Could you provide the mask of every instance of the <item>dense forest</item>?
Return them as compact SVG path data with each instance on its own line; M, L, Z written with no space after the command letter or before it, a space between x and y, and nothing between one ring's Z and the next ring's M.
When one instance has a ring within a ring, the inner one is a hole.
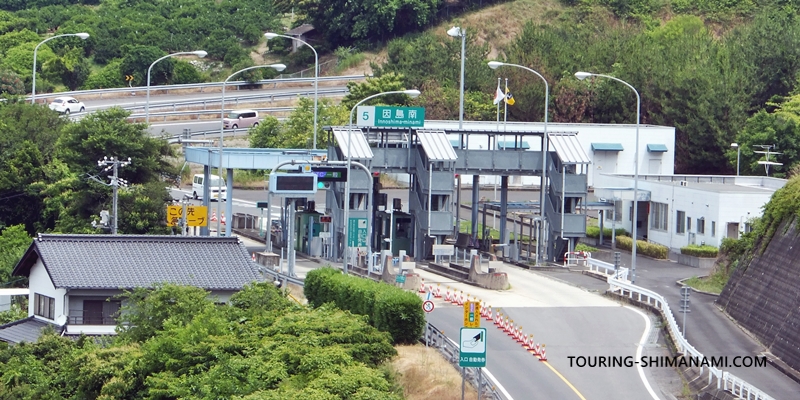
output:
M491 33L465 23L468 34L466 92L466 119L490 119L494 117L489 99L498 76L508 77L517 103L509 110L509 120L542 121L544 88L539 78L518 69L489 70L486 65L490 54L498 54L502 60L527 66L545 75L551 86L551 121L612 123L635 122L635 98L624 86L605 80L579 82L571 75L580 70L614 75L632 84L642 97L641 123L675 126L677 134L676 173L730 174L735 170L736 152L729 144L740 143L742 174L762 174L753 144L775 144L783 166L774 169L775 176L788 176L798 157L792 146L798 139L797 117L791 105L800 69L800 23L795 2L783 0L688 1L684 0L563 0L544 17L523 25L507 45L495 47ZM133 84L143 84L149 62L169 53L202 49L209 53L207 60L168 59L154 67L153 84L221 80L225 73L260 62L259 57L283 57L297 68L307 68L314 58L308 48L288 56L286 40L271 40L268 48L263 47L263 32L284 30L308 22L317 28L312 41L319 52L327 55L338 49L387 49L387 61L375 69L378 76L392 71L404 87L422 89L424 93L415 103L426 107L429 118L457 118L460 43L437 30L415 33L456 17L468 19L465 12L493 6L511 10L538 5L536 0L509 2L417 0L395 0L378 4L367 0L352 1L168 0L157 1L117 0L23 0L3 2L0 18L0 90L10 93L30 92L32 50L45 36L86 31L91 35L85 42L72 36L51 41L39 48L37 91L123 86L125 74L135 76Z

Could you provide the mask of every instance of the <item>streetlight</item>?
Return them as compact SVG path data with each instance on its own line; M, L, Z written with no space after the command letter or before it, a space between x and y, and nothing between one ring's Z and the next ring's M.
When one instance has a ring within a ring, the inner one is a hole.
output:
M530 68L516 64L505 63L496 61L489 61L488 66L493 69L503 66L517 67L533 73L543 80L545 87L544 122L544 128L542 150L542 171L540 195L540 208L542 219L540 226L540 233L538 246L540 250L537 251L537 265L541 255L545 249L544 245L545 231L545 210L546 196L545 192L546 178L546 163L548 144L547 130L548 122L549 90L549 86L547 80L538 72Z
M461 37L462 41L461 54L461 64L460 87L459 119L459 129L462 129L463 122L464 108L464 97L465 63L465 52L466 30L462 28L454 26L446 32L450 37Z
M76 36L83 40L87 39L90 35L87 33L77 33L73 34L63 34L54 36L46 39L42 41L36 46L34 51L33 66L32 91L31 100L31 104L35 104L35 100L36 74L36 65L38 48L43 44L51 40L61 37Z
M151 70L154 65L159 62L167 58L179 55L195 55L198 57L202 58L206 56L208 52L201 50L197 51L187 52L180 52L166 55L154 61L149 67L147 73L147 78L146 101L146 123L150 124L149 123L149 106L150 92Z
M237 71L228 76L223 83L222 90L221 106L220 125L219 156L218 174L219 174L218 184L217 213L218 217L217 222L217 235L222 236L220 231L221 213L220 207L221 199L218 197L221 195L222 173L223 149L224 136L225 100L226 85L229 80L240 73L250 70L262 68L272 68L279 72L284 70L287 67L283 64L272 64L268 65L261 65L248 67ZM232 224L226 225L226 230L230 228ZM228 197L232 196L231 193L227 192ZM231 206L230 201L226 205Z
M347 159L347 171L350 171L352 163L352 156L351 152L352 144L352 134L354 113L359 105L371 99L381 96L395 94L404 94L414 98L420 95L420 90L402 90L400 91L390 91L374 94L363 99L354 105L351 110L348 128ZM348 234L350 198L350 181L349 177L345 183L343 229L344 237L343 252L344 270L347 271L347 265L348 259L347 255L348 245ZM370 208L368 205L367 232L367 247L369 248L371 237Z
M298 38L280 34L269 32L264 34L267 40L272 39L277 37L281 37L297 41L302 43L309 47L313 52L315 56L315 72L314 87L315 91L314 98L314 106L313 129L313 149L316 149L317 145L318 108L318 84L319 66L318 55L314 47L305 41Z
M618 78L612 76L579 71L575 73L575 77L581 80L591 76L606 78L619 82L630 88L635 93L637 100L637 110L635 140L635 155L634 166L635 170L634 177L634 192L633 213L634 217L632 223L632 234L633 238L632 249L631 274L631 283L635 282L636 259L637 253L637 233L638 211L638 183L639 161L639 133L640 117L641 99L637 90L630 84Z
M737 144L739 143L732 143L731 146L731 148L736 148L737 150L737 170L736 175L739 176L740 174L740 168L739 170L740 162L740 146Z

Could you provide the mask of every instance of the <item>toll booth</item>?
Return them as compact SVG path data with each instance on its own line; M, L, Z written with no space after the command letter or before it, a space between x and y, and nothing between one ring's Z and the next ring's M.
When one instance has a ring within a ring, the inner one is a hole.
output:
M320 256L322 253L322 240L319 235L322 230L322 224L320 218L324 215L315 211L315 201L306 201L304 207L298 204L295 214L294 226L296 227L293 232L294 238L295 250L313 256Z
M393 206L389 209L377 212L375 234L376 232L376 243L372 244L374 249L387 250L391 250L393 256L398 256L401 249L407 254L411 254L413 243L413 236L414 230L413 215L401 211L402 206L399 199L393 199Z

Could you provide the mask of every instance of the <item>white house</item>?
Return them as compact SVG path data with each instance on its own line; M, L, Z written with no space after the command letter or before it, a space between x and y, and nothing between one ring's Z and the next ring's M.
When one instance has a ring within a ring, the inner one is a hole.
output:
M0 340L15 343L23 340L36 341L43 326L50 325L64 334L77 334L102 335L115 333L116 319L124 300L116 297L125 291L140 287L151 288L160 283L168 283L195 286L209 291L216 302L227 302L233 294L249 283L263 280L256 264L252 260L243 244L235 237L160 236L136 235L74 235L40 234L33 242L11 273L15 276L27 276L29 280L28 318L0 326Z
M724 237L738 238L741 233L749 231L751 220L762 215L762 208L770 199L774 192L787 184L785 179L756 176L649 175L639 175L638 186L638 203L637 235L652 242L664 245L675 251L689 244L705 244L719 247ZM600 174L596 176L595 196L615 204L615 212L606 212L604 226L611 227L613 222L631 232L633 216L633 196L634 180L632 175L614 175Z

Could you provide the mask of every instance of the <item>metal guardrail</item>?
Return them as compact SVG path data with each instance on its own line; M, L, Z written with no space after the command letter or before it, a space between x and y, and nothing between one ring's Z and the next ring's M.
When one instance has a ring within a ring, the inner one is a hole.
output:
M609 276L626 281L628 280L628 275L629 271L628 268L624 268L622 267L618 270L613 264L594 259L590 257L587 260L589 271L598 273Z
M259 101L266 101L273 102L277 100L285 100L303 96L308 97L313 96L313 91L307 90L298 91L270 94L260 94L231 97L226 99L226 106L236 106L240 103L245 103ZM150 117L161 115L156 110L167 108L175 111L179 108L184 107L188 107L201 105L205 111L209 105L221 106L221 97L218 96L213 98L175 102L171 102L168 104L155 104L151 101L150 108ZM318 95L325 97L343 96L350 92L346 89L343 88L339 89L325 89L318 91ZM139 104L135 105L122 107L122 108L130 111L146 109L146 104ZM144 117L146 114L137 114L130 117ZM219 113L219 108L214 112Z
M129 95L134 92L143 92L147 90L147 86L138 86L136 87L129 87L102 89L83 90L52 93L36 93L36 99L42 99L63 96L81 97L82 96L99 95L101 98L106 95ZM196 90L202 91L208 88L221 88L225 82L207 82L191 84L150 86L151 93L155 91ZM268 79L260 80L254 84L270 84L307 83L313 83L315 79L313 76L308 78ZM319 82L348 80L346 81L362 80L368 77L364 75L347 75L345 76L333 76L319 77ZM252 83L244 81L232 81L227 83L226 87L233 88L240 85L248 85Z
M456 369L460 369L466 378L475 388L479 388L480 394L479 398L483 399L506 400L512 400L511 396L506 392L500 389L501 386L494 377L486 368L462 368L458 366L460 349L458 344L443 334L432 323L427 323L424 335L422 341L428 346L435 347Z
M688 342L681 332L674 316L666 300L656 292L631 284L625 279L616 279L612 273L607 279L610 286L610 291L618 293L631 299L635 297L638 302L645 303L660 310L668 325L669 330L677 348L678 352L701 359L705 356ZM708 385L712 385L716 377L716 389L722 389L742 398L757 400L774 400L773 398L754 386L728 372L715 367L708 366ZM613 272L613 265L596 260L588 264L599 269L609 270L608 265ZM701 366L699 370L702 375L705 368Z

